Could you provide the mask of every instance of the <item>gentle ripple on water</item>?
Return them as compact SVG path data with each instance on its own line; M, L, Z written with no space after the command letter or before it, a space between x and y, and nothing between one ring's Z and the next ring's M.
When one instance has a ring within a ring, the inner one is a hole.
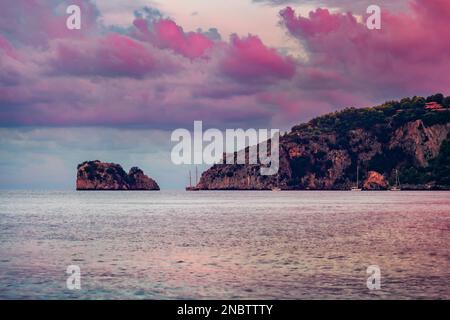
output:
M190 299L308 299L408 299L413 298L436 299L450 299L450 192L140 192L0 191L0 299ZM73 264L80 266L82 288L79 292L66 289L66 267ZM379 265L382 275L382 290L370 292L366 286L368 265Z

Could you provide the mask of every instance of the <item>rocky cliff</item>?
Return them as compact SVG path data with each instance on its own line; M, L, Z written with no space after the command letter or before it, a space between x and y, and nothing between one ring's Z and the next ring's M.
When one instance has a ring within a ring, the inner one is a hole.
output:
M95 161L87 161L78 165L77 170L76 190L159 190L159 186L155 181L144 174L143 171L136 167L131 168L128 174L127 174L120 165L112 163L105 163L97 160Z
M450 189L450 144L449 140L450 122L450 98L437 94L428 98L416 97L393 101L371 108L350 108L314 119L307 123L293 127L291 131L280 137L280 169L277 176L260 176L259 165L215 165L203 173L197 188L209 190L215 189L224 190L244 189L253 190L265 190L277 187L288 190L342 190L351 188L356 182L357 167L359 167L359 175L360 187L372 190L384 190L395 184L395 170L398 170L400 181L405 188L418 189ZM431 103L439 107L428 108Z

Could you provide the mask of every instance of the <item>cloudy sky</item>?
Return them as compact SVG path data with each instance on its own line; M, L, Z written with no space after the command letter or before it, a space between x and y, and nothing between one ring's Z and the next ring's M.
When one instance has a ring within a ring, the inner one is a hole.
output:
M448 95L450 86L450 34L448 30L450 4L448 0L351 1L347 0L136 0L69 0L3 0L0 4L0 188L74 189L77 163L96 159L123 164L125 171L136 164L167 189L181 188L186 184L187 168L174 166L170 160L170 132L177 128L192 128L193 120L203 120L205 126L222 128L278 128L285 130L314 116L350 106L363 107L406 96L425 95L441 92ZM364 24L368 4L378 4L382 9L382 30L368 30ZM65 10L69 4L78 4L82 11L82 30L67 30Z

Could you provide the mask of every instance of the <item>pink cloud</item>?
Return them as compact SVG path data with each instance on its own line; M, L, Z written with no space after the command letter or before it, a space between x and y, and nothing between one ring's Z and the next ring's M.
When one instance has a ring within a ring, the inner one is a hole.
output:
M192 59L204 56L207 50L213 47L214 42L201 33L195 32L184 32L183 29L170 19L162 19L155 21L150 27L145 19L135 19L134 24L138 31L137 36L150 42L160 48L165 49L169 49L188 58Z
M25 80L23 76L23 71L25 71L25 66L23 62L23 57L20 51L19 51L4 37L0 33L0 87L5 86L17 85Z
M17 60L19 57L19 55L17 51L9 41L4 37L0 34L0 49L3 53L9 57Z
M450 2L443 0L417 0L412 2L410 13L400 13L382 12L382 30L368 30L364 23L359 23L352 14L332 13L325 9L318 9L310 13L308 17L296 16L294 10L288 7L281 12L282 22L290 34L298 39L307 47L310 58L305 67L311 72L319 74L327 74L333 79L345 79L334 83L335 87L347 90L359 90L378 97L431 93L437 91L446 91L450 86L450 37L445 27L450 18ZM325 79L319 78L318 85Z
M60 73L68 73L76 75L97 75L114 77L119 76L142 77L149 74L163 72L163 60L155 57L152 53L150 47L146 44L126 36L114 33L110 33L101 38L78 41L60 41L56 42L56 57L53 63L53 67Z
M281 11L280 14L285 25L292 34L299 37L303 36L307 38L319 35L328 34L339 29L353 29L358 24L356 18L350 13L343 14L339 13L334 14L330 13L328 9L319 8L315 11L311 11L307 17L296 16L295 11L290 7L288 7Z
M266 47L260 39L256 36L250 35L244 38L240 38L236 35L232 35L230 39L230 44L221 63L221 69L227 75L239 80L248 81L265 81L271 79L289 79L295 74L295 63L291 58L282 56L274 49Z

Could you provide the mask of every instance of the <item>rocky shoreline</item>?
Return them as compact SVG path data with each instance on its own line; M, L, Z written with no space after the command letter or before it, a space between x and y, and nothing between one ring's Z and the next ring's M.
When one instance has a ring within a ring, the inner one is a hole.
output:
M359 168L359 188L366 190L388 190L395 186L397 172L403 190L450 190L450 106L440 104L450 99L443 99L443 95L437 94L428 98L416 97L389 102L376 107L359 109L351 108L313 119L307 123L294 126L291 131L280 137L280 168L277 175L269 176L260 175L260 165L216 164L202 174L196 188L202 190L349 190L356 185L357 178L357 168ZM440 108L430 108L431 104Z

